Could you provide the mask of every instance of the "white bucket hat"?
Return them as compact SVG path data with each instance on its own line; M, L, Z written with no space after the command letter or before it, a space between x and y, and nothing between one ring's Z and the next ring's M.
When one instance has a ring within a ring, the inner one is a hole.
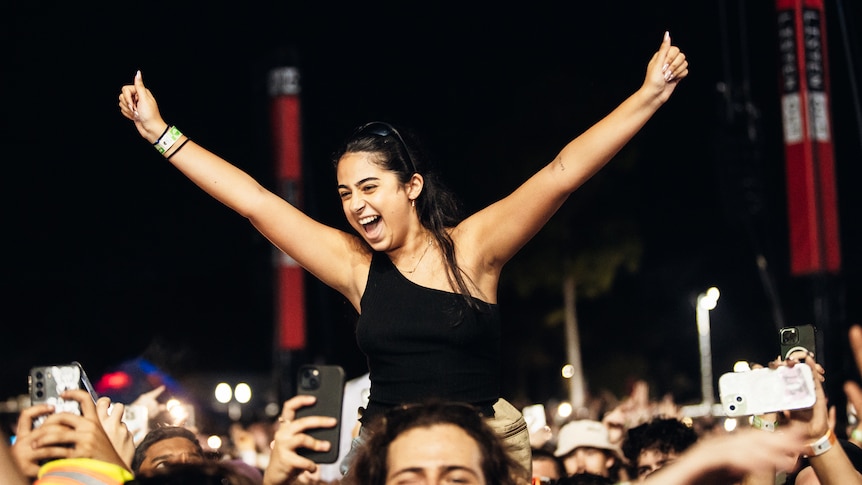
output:
M577 448L584 447L595 448L610 451L618 460L625 461L620 447L611 443L609 439L608 430L602 422L590 420L576 420L565 424L558 432L557 445L554 455L560 457L567 455Z

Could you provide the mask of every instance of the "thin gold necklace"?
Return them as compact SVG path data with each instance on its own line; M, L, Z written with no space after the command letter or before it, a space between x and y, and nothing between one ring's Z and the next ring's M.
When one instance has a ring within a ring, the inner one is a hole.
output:
M418 267L427 252L432 245L432 240L429 236L428 241L428 243L416 264L411 271L402 270L403 273L410 274L414 273Z

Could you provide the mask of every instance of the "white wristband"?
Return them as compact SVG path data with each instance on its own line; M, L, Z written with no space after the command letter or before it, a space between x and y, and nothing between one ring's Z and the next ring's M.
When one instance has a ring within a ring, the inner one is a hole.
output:
M825 435L813 443L809 445L809 450L806 454L808 457L821 455L831 449L837 442L837 438L830 428Z
M154 145L157 150L161 154L167 152L182 135L182 133L179 129L172 125L163 136L159 138Z

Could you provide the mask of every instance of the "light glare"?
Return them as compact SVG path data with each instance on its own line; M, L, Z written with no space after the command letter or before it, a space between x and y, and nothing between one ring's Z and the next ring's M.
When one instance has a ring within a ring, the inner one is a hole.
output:
M215 389L215 397L218 402L223 403L227 403L231 400L232 396L232 390L230 386L226 383L222 382L217 385Z

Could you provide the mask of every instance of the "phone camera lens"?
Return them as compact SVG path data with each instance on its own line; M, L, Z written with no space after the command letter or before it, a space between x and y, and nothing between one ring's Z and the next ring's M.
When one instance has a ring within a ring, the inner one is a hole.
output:
M795 331L791 329L785 329L781 335L782 339L782 343L787 344L792 344L798 341Z
M39 390L35 392L36 396L36 397L41 399L44 395L43 391Z
M736 406L731 404L729 407L730 411L734 411L736 410Z
M742 397L740 396L738 396L734 399L738 402L741 402L742 401Z
M41 371L37 371L35 374L35 377L38 379L42 379L44 376L42 372Z

